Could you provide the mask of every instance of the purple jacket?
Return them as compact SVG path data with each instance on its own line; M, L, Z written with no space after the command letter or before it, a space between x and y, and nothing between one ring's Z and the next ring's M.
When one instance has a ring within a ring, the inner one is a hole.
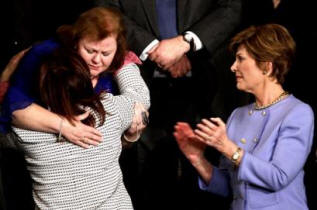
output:
M199 182L201 189L225 196L233 194L232 210L280 210L284 209L291 210L303 210L308 209L306 202L305 186L303 181L304 175L303 167L310 152L313 138L314 122L314 115L310 106L300 101L291 94L289 97L265 109L259 110L255 110L253 104L238 108L232 113L228 121L227 126L228 137L236 143L239 147L243 148L245 152L239 167L236 170L229 159L222 158L219 168L214 167L212 178L209 184L205 185L200 179Z

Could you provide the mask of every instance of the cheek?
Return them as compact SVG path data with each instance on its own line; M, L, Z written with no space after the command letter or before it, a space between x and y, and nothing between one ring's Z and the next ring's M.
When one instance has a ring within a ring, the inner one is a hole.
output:
M104 66L110 66L113 60L114 56L108 56L102 59Z
M88 54L84 52L80 51L78 52L79 54L86 63L88 64L91 59L91 56Z

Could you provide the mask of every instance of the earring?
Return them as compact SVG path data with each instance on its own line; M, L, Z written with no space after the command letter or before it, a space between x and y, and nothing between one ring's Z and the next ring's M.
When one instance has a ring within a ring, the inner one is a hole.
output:
M262 73L264 74L262 75L266 75L267 73L267 71L265 69Z

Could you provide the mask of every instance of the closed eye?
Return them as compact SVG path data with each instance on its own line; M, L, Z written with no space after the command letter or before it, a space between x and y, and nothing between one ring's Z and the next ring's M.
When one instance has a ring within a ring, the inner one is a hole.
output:
M88 49L86 48L87 53L89 54L93 54L94 52L94 50Z

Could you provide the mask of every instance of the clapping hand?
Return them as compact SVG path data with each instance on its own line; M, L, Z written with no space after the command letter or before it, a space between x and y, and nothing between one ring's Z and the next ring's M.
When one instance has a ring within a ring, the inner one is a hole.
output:
M175 129L174 136L179 146L179 147L184 154L192 163L199 162L203 157L204 152L205 148L205 144L198 141L196 135L188 123L182 122L178 122L174 127Z

